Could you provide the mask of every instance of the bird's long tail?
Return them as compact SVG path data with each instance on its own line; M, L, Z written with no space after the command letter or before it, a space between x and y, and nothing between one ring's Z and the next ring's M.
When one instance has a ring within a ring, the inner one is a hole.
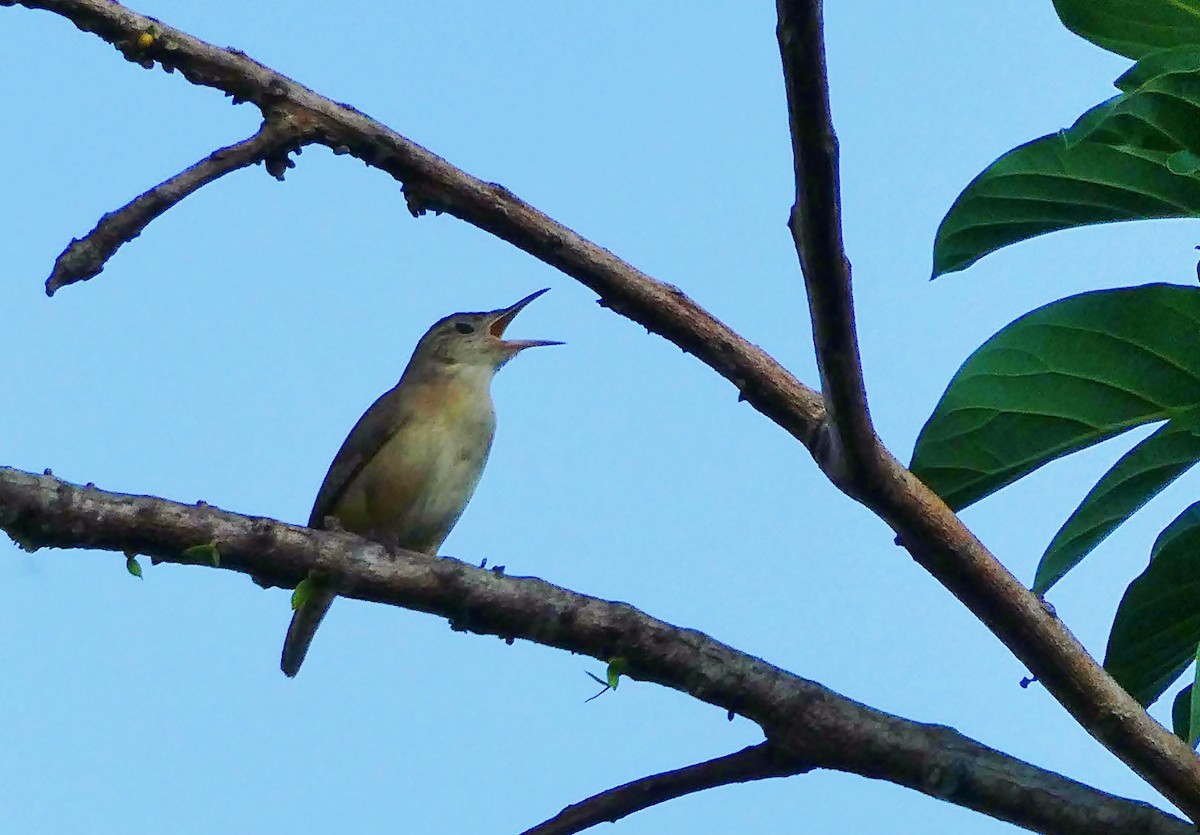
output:
M333 602L335 595L315 588L302 605L294 613L287 632L282 652L281 669L289 677L294 677L302 664L311 642L320 623Z

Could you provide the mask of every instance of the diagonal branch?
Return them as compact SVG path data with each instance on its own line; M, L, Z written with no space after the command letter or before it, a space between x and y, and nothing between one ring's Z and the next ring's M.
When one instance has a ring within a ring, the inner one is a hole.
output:
M478 180L357 110L324 98L235 50L218 48L108 0L0 0L0 4L46 9L113 44L131 61L177 69L191 83L220 89L237 101L251 101L266 113L280 107L313 131L313 140L351 154L403 182L410 209L446 211L500 237L594 289L604 305L674 342L731 381L750 404L802 442L823 463L830 460L821 438L827 437L823 399L788 373L773 358L717 320L676 288L657 281L522 201L503 187ZM1190 816L1200 820L1200 762L1190 749L1158 724L1110 678L1064 626L994 558L943 502L881 447L870 478L853 484L832 468L825 469L841 489L870 508L893 529L914 558L969 608L1029 669L1085 729ZM855 356L847 268L844 284L820 282L830 305L817 304L813 310L838 338L820 338L826 387L834 392ZM819 25L819 6L811 0L787 5L784 21L809 34L808 39L783 36L784 59L802 70L813 58L786 58L787 50L801 48ZM841 248L833 231L818 233L816 251L836 260ZM836 189L823 197L810 189L818 204L836 205ZM851 405L859 397L852 390L835 396ZM816 81L818 93L827 101L823 76ZM835 403L847 420L855 410ZM836 215L825 214L822 223L837 222ZM808 218L823 218L814 208ZM867 421L865 409L856 420Z
M254 136L233 145L221 148L178 174L148 190L120 209L103 216L95 228L81 239L74 239L59 256L46 283L46 294L52 296L59 287L92 278L103 270L106 263L122 245L136 238L150 222L203 186L231 172L265 160L271 174L282 181L284 169L290 165L286 154L304 142L302 133L280 119L266 119Z
M702 633L662 622L630 606L579 594L535 578L511 577L447 558L395 551L348 533L321 531L223 511L201 503L191 505L76 486L53 477L0 467L0 528L27 550L45 547L102 549L150 556L160 561L233 570L289 586L317 571L339 594L447 617L454 629L530 641L599 659L626 658L628 677L669 687L759 723L783 763L838 770L892 782L1038 832L1066 835L1184 835L1194 827L1145 803L1118 798L1001 753L945 727L918 723L883 713L721 643ZM211 543L218 551L201 557L186 555L186 548Z
M648 776L608 790L567 807L557 815L525 831L520 835L573 835L600 823L613 822L636 812L681 796L729 784L798 774L808 770L803 764L789 765L776 757L768 743L761 743L735 753L678 769Z
M58 14L115 46L130 61L145 66L158 61L198 85L220 89L237 102L252 102L266 114L281 108L313 134L313 141L356 157L402 182L409 206L415 215L428 210L445 211L492 233L570 275L598 293L603 305L663 336L699 358L735 385L745 400L810 447L825 415L820 396L796 380L777 361L705 311L676 287L657 281L527 204L501 186L480 181L356 109L329 100L234 49L220 48L108 0L0 0L0 6L17 4Z

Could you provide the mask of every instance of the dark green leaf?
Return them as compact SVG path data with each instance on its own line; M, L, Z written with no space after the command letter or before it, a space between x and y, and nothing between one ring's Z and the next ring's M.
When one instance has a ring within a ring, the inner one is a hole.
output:
M1130 92L1144 86L1153 79L1166 75L1176 73L1193 74L1200 71L1200 38L1185 45L1174 48L1160 50L1147 55L1141 59L1115 81L1115 86L1123 92Z
M1200 409L1190 409L1169 421L1123 456L1096 484L1056 535L1039 562L1033 587L1034 592L1044 593L1112 532L1156 495L1200 460Z
M126 570L132 575L138 578L143 578L143 573L140 565L135 556L127 555L126 564Z
M1195 668L1193 682L1187 689L1192 692L1188 700L1189 708L1189 716L1188 733L1185 739L1191 747L1195 748L1200 735L1200 686L1196 686L1200 683L1200 645L1198 643L1194 657L1197 662Z
M955 509L965 507L1054 459L1109 438L1140 424L1168 419L1200 403L1200 352L1195 349L1200 326L1200 289L1160 284L1075 295L1029 313L1004 328L977 350L958 371L919 436L910 468Z
M1191 735L1191 709L1192 693L1196 688L1190 684L1177 693L1172 705L1172 731L1182 740L1187 741Z
M620 677L628 668L628 663L626 659L622 657L615 657L609 660L607 668L607 683L610 688L615 690L618 686Z
M1200 66L1187 72L1171 72L1148 78L1141 85L1128 88L1124 93L1085 113L1064 136L1069 144L1095 142L1148 152L1164 152L1170 154L1165 161L1171 170L1187 168L1187 156L1180 156L1179 151L1200 151L1200 140L1196 129L1200 119ZM1131 77L1128 73L1118 83L1124 84Z
M985 255L1013 243L1053 231L1085 225L1136 219L1200 216L1200 62L1200 45L1154 53L1122 76L1117 83L1123 93L1089 110L1068 130L1037 139L998 158L967 186L942 221L935 243L934 276L963 269Z
M220 567L220 556L219 551L215 543L209 543L186 548L183 553L190 558L197 561L211 562L216 567Z
M1175 734L1194 748L1200 740L1200 644L1196 652L1197 663L1194 680L1177 693L1172 705L1172 729Z
M1136 59L1155 50L1186 44L1200 43L1200 0L1054 0L1055 7L1064 25L1073 32L1107 50Z
M1171 153L1128 146L1116 146L1090 140L1078 141L1063 132L1036 139L1003 155L975 178L957 198L940 225L935 239L933 277L967 268L983 256L1011 244L1051 232L1091 224L1142 219L1200 216L1200 179L1173 173L1166 164Z
M1119 605L1109 638L1104 666L1122 686L1142 704L1147 705L1155 701L1194 659L1200 636L1200 506L1199 502L1190 506L1163 531L1154 545L1149 566L1127 589Z

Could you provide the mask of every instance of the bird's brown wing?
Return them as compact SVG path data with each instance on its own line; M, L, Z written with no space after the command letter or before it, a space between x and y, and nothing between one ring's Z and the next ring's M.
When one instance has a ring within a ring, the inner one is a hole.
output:
M318 492L309 520L309 527L323 528L325 516L330 515L348 486L354 479L404 423L398 388L393 388L378 398L362 416L346 438L333 461Z
M405 422L397 387L380 396L362 416L348 435L331 464L317 495L309 520L309 527L322 528L326 517L334 511L348 487ZM311 589L309 599L293 613L281 655L281 668L289 678L297 674L318 627L336 596L321 586Z

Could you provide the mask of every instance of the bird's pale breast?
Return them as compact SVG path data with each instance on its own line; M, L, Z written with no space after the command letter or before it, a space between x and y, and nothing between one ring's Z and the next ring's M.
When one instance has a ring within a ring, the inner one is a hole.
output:
M402 424L347 488L333 512L345 529L395 541L397 545L434 554L465 508L478 483L490 449L494 432L494 413L485 380L482 392L473 389L476 381L469 379L446 384L415 387L406 402Z

